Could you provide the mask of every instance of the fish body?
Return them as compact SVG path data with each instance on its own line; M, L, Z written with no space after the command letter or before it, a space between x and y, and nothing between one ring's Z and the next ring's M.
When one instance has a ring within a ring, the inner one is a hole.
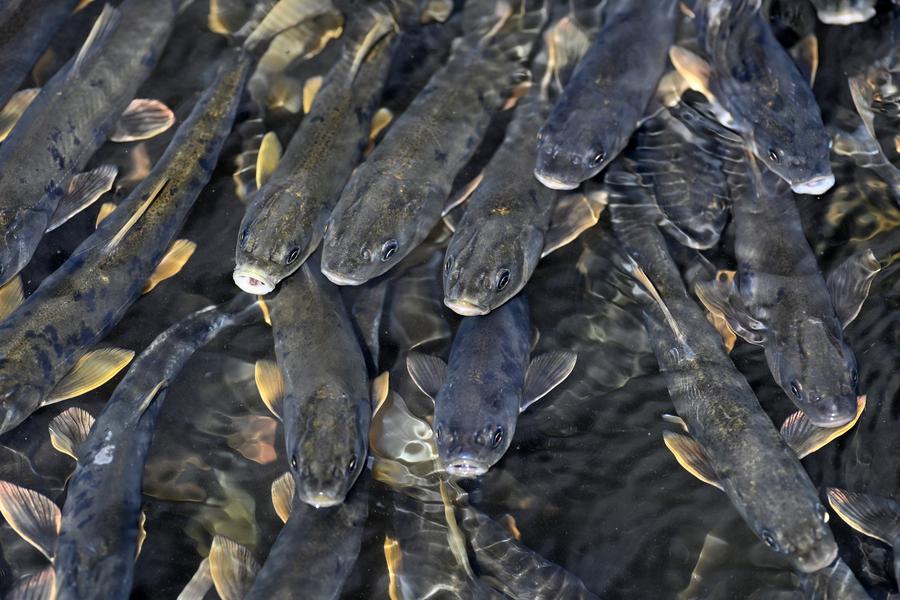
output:
M718 334L707 321L703 311L689 296L659 230L652 224L617 219L618 202L639 201L633 190L617 191L611 202L616 235L646 275L659 296L653 307L645 308L644 317L652 346L676 410L703 451L714 482L723 489L747 524L773 550L787 556L799 571L810 573L826 567L837 557L837 545L825 522L827 512L819 501L817 491L794 453L786 444L760 406L750 386L728 357ZM665 306L666 323L657 316L659 305Z
M117 9L107 9L101 19L111 14L113 28L85 46L79 55L50 80L27 110L0 148L0 227L7 233L0 247L0 281L6 282L26 265L47 228L71 178L82 170L96 150L108 139L119 117L156 64L172 30L179 0L127 0Z
M331 506L342 502L363 469L367 450L367 438L371 414L368 377L365 357L338 289L320 274L314 257L292 276L284 280L270 307L277 362L284 376L285 392L282 417L285 425L286 450L296 486L296 497L317 508Z
M579 63L539 134L534 175L545 185L554 189L573 189L602 170L623 150L642 119L665 68L667 52L674 40L679 15L676 0L640 0L636 2L622 2L596 35L595 39Z
M160 334L134 362L94 424L88 437L78 448L78 463L68 486L54 563L58 585L57 598L64 600L91 598L104 599L127 599L131 591L142 500L143 470L168 387L194 352L206 344L224 328L246 319L253 301L251 296L235 298L236 310L213 305L192 314Z
M79 245L66 262L41 283L37 290L0 325L0 433L13 428L48 400L54 387L86 352L119 321L127 309L141 294L146 281L166 252L201 190L210 179L224 141L231 129L238 101L243 90L249 61L244 54L234 54L226 59L216 79L199 100L150 174L115 211L101 223L96 232Z
M325 223L351 172L359 161L368 139L371 118L376 108L387 76L394 35L390 28L390 16L372 11L364 22L373 26L357 33L358 43L348 45L337 64L330 71L316 97L311 109L292 139L272 176L251 199L241 226L236 252L235 283L249 293L268 294L283 279L300 267L321 242ZM365 55L358 71L354 68L358 54L364 51L371 33L380 33L381 37Z
M801 585L807 597L819 600L872 600L870 596L849 567L842 559L838 558L833 564L819 571L801 577Z
M439 220L456 174L475 152L493 115L500 107L513 85L546 17L545 7L540 0L523 0L513 8L499 2L472 4L471 11L484 11L486 6L497 8L507 7L514 11L495 33L478 30L461 39L444 67L434 75L368 158L351 176L329 220L323 243L322 271L332 281L340 285L358 285L385 272L422 242Z

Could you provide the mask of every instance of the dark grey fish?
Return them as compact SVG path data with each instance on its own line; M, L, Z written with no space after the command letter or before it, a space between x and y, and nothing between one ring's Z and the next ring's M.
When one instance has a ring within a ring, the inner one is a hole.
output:
M530 358L532 333L527 301L524 295L519 295L486 316L464 317L453 341L448 364L435 357L411 352L407 359L407 367L416 385L435 401L433 426L440 459L444 468L453 475L463 477L481 476L504 456L514 435L519 414L562 382L573 370L577 356L570 352L554 352Z
M234 278L236 284L247 293L268 294L283 279L298 269L320 244L326 221L350 174L361 158L368 139L371 118L376 108L388 73L393 39L393 20L384 7L379 10L370 9L359 15L359 27L335 66L330 70L308 114L292 138L277 168L258 192L251 197L241 226L236 250Z
M0 248L0 281L7 282L27 264L44 233L52 225L54 215L72 177L82 170L93 154L112 134L117 121L155 65L165 46L172 29L176 13L183 0L126 0L118 9L106 8L77 56L50 80L24 114L0 148L0 226L6 233Z
M817 600L872 600L870 596L849 567L839 556L833 564L819 571L809 574L800 575L801 584L808 597Z
M302 501L318 508L332 506L342 502L364 467L367 450L367 438L371 414L369 383L365 358L351 321L337 288L322 276L315 256L293 275L284 280L270 307L277 363L284 377L283 419L287 454L296 486L296 495Z
M751 388L727 356L719 335L707 321L704 313L688 294L662 235L654 224L627 219L628 213L620 213L620 205L644 201L643 194L633 180L623 177L611 193L610 204L616 236L637 263L630 268L642 283L635 286L633 294L641 300L651 343L677 413L685 422L692 437L667 432L666 443L690 472L725 491L746 523L772 550L786 556L800 572L810 573L828 566L837 557L837 545L825 522L827 512L819 501L817 491L794 453L786 444L760 406ZM640 292L649 287L653 292Z
M209 180L226 137L231 129L237 105L244 87L249 61L242 52L226 59L216 79L201 97L150 174L109 217L102 221L96 232L79 245L63 265L42 282L36 291L0 325L0 433L10 430L45 403L52 400L53 390L82 356L120 320L127 309L141 294L146 281L162 259L200 192Z
M545 185L554 189L572 189L601 171L622 151L643 118L665 68L667 52L674 40L679 15L676 0L637 0L607 7L612 13L579 63L565 89L538 135L537 152L534 175Z
M875 0L811 0L816 9L818 18L824 23L834 25L849 25L866 21L873 17L876 13Z
M696 0L693 6L700 44L708 60L680 47L673 47L669 57L694 90L704 93L713 103L717 117L722 124L740 133L756 157L788 183L796 193L821 195L832 187L834 180L829 158L830 139L824 127L820 111L808 82L790 56L779 44L765 19L759 12L761 0L737 0L733 2L714 0Z
M486 515L471 507L464 507L461 527L468 534L469 542L475 554L475 561L483 577L487 578L510 598L525 600L548 600L561 598L575 600L598 599L597 595L587 589L579 578L562 567L551 562L525 546L516 539L510 531Z
M521 67L547 16L543 0L518 0L511 4L495 0L491 2L470 3L466 10L478 26L459 41L447 64L437 72L368 158L351 176L328 222L323 244L322 271L332 281L340 285L358 285L387 271L423 241L439 220L456 174L474 153L491 119L522 72Z
M192 314L160 334L135 361L96 420L87 438L77 449L78 463L68 486L54 562L59 599L103 598L108 599L128 598L131 591L142 500L142 484L144 467L168 387L192 355L225 328L259 316L253 297L242 294L228 305L208 307Z

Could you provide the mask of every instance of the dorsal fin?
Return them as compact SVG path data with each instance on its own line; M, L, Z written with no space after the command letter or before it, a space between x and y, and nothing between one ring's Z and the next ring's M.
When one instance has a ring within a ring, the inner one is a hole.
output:
M101 13L95 22L88 36L76 56L69 74L77 73L89 57L101 46L103 41L118 24L121 17L120 11L109 4L106 4Z
M110 240L105 247L107 253L113 250L127 233L140 219L149 207L159 196L170 180L166 177L160 179L151 191L146 199L137 209L120 229Z

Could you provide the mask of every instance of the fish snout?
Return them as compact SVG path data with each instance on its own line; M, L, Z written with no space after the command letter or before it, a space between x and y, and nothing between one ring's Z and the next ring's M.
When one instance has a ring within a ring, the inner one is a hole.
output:
M260 273L238 267L233 274L233 278L236 285L242 290L247 293L255 295L265 295L270 293L274 290L275 284L272 279Z
M343 503L344 497L338 497L329 493L321 492L320 493L306 494L301 494L300 497L303 502L318 509L331 507L339 505Z
M565 163L569 157L565 156L560 157L560 150L558 144L549 144L545 143L540 146L538 150L538 155L534 171L534 175L539 182L546 187L556 190L569 190L577 188L580 183L579 181L573 181L566 177L564 173L567 169L560 163Z
M488 472L489 466L479 461L462 459L459 459L446 465L446 469L449 474L456 477L465 478L476 478Z
M357 286L366 282L347 275L340 273L329 268L322 264L321 269L322 274L335 285L344 286Z
M804 408L803 411L812 424L818 427L829 428L841 427L852 421L856 417L857 402L855 394L851 392L835 397L831 397L814 391L809 394L809 406Z
M837 545L832 537L826 529L822 535L816 535L816 539L805 552L798 553L794 554L792 558L797 570L806 573L812 573L825 568L834 562L837 557L838 551Z
M835 184L835 178L832 172L824 175L820 175L803 182L792 184L792 189L796 194L821 195L828 191Z
M452 298L445 296L444 300L444 304L456 313L462 316L480 316L488 314L491 310L474 302L460 298Z

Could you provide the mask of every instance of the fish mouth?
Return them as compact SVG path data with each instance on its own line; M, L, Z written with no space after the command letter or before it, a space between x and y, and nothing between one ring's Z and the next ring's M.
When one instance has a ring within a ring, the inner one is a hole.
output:
M870 7L865 7L854 10L832 11L817 11L817 16L823 23L831 25L850 25L867 21L875 15L875 9Z
M357 286L365 283L365 280L361 280L337 273L329 269L322 265L320 268L323 275L329 280L336 285L343 286Z
M315 494L307 498L303 498L304 503L308 504L318 509L321 508L325 508L337 506L343 503L344 499L342 498L337 498L328 494L322 493Z
M275 284L270 278L260 273L243 268L236 268L233 274L233 278L236 285L242 290L247 293L255 295L264 295L268 294L274 290Z
M845 425L853 421L856 416L855 411L849 414L841 413L837 413L818 414L814 416L809 414L806 415L810 422L817 427L824 428L837 428Z
M804 182L798 183L791 186L793 191L798 194L817 195L822 195L832 187L835 182L835 178L833 174L829 174L815 177Z
M488 466L471 460L461 459L449 463L446 467L447 472L454 476L465 478L475 478L485 474L488 470Z
M450 299L445 297L444 302L445 305L456 313L462 316L482 316L488 314L491 310L462 299Z
M534 174L535 178L544 186L555 190L571 190L576 188L581 184L562 181L551 176L542 173L535 169Z
M812 573L818 571L827 567L833 563L837 557L838 553L837 545L832 542L831 544L823 544L814 548L811 552L805 555L796 556L794 562L797 569L805 573ZM823 551L826 547L828 551Z

